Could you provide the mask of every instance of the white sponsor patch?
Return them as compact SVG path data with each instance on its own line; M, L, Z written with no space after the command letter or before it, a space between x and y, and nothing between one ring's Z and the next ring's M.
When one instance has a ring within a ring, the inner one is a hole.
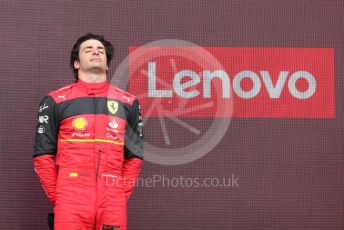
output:
M74 134L73 132L71 136L74 137L89 137L92 135L89 133L84 133L78 132L74 132Z
M48 123L49 117L46 115L42 116L39 116L39 120L38 118L39 122L40 123L42 124L43 123Z
M120 139L116 136L109 133L107 133L106 136L108 138L116 140L118 140Z
M45 103L41 106L40 105L39 111L40 113L46 109L50 107Z
M37 129L37 133L41 134L45 133L45 128L43 126L39 126Z
M58 98L61 99L65 100L65 95L59 95Z
M111 119L113 120L108 124L111 128L115 129L118 128L119 125L118 124L115 119Z

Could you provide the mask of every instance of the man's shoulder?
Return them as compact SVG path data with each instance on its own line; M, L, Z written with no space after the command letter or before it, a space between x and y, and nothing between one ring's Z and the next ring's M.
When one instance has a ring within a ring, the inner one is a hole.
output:
M70 91L75 85L77 83L72 83L67 85L66 85L58 89L50 91L47 95L51 97L56 100L57 99L61 99L59 98L63 99L64 96L65 98L66 93Z
M108 96L111 100L111 98L119 100L124 103L127 104L133 104L134 101L137 97L134 95L128 92L121 89L116 86L110 84L109 91L109 96Z

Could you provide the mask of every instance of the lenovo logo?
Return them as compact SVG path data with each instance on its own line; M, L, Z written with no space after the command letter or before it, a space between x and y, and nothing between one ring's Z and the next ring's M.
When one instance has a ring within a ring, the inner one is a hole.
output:
M169 116L190 117L260 117L283 118L335 118L334 83L334 70L333 49L315 48L265 48L187 47L146 47L135 55L145 58L138 59L133 56L130 60L130 92L140 96L140 101L144 108L150 108L150 116L157 116L162 113ZM209 57L210 53L215 61L221 65L213 65ZM202 49L208 52L207 60L202 57ZM135 53L135 47L130 48L131 53ZM150 53L150 55L143 54L142 52ZM140 60L140 64L134 63ZM157 106L155 110L152 106Z
M255 71L245 70L241 71L233 77L233 82L231 83L230 78L226 72L222 70L209 71L204 69L202 74L203 78L193 70L187 69L179 71L173 78L173 90L166 90L157 89L156 64L155 62L148 62L148 97L155 98L173 98L173 93L182 98L188 99L203 95L203 98L211 98L211 81L216 78L221 80L222 92L222 98L230 98L232 89L237 96L244 99L250 99L256 97L260 92L263 84L268 93L270 99L275 99L280 98L282 90L283 90L287 80L288 79L287 87L290 94L297 99L306 99L313 96L316 91L316 79L312 74L306 71L298 71L289 75L289 71L281 71L278 76L275 86L272 80L269 71L260 71L258 75ZM308 84L307 89L301 92L296 86L297 81L304 79ZM246 79L252 81L253 85L252 89L247 91L241 86L241 82ZM198 89L192 89L193 86L200 85L203 87L203 93L202 95ZM186 80L183 84L183 80Z

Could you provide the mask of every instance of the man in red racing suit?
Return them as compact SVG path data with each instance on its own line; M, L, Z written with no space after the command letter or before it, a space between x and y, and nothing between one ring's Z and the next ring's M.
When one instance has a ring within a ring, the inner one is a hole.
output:
M87 34L79 39L73 48L71 62L77 81L56 91L50 92L40 103L36 136L35 141L35 152L33 158L36 171L49 199L55 206L54 211L55 215L54 230L99 229L127 229L127 200L132 192L141 167L143 155L142 122L138 100L134 96L111 85L106 80L107 67L112 56L112 46L99 35ZM77 58L73 58L73 50L78 52Z

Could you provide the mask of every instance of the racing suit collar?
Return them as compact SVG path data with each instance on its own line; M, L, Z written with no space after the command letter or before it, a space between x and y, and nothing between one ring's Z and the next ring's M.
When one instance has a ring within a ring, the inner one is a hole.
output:
M77 87L88 94L88 95L92 95L102 93L108 90L109 85L108 81L106 81L99 83L91 83L85 82L79 79L76 84L77 84Z

